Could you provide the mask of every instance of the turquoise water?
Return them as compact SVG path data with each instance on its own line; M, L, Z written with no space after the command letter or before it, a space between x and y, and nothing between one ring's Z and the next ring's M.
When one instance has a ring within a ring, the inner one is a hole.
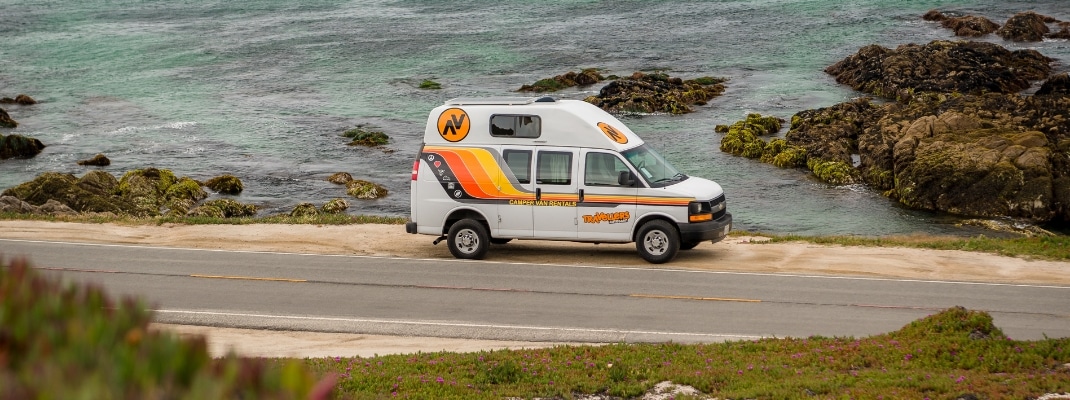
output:
M738 228L779 233L881 235L921 232L973 235L974 231L954 226L955 218L908 210L862 186L831 187L810 179L803 171L785 170L720 153L714 125L734 122L752 111L787 118L798 111L832 105L860 95L823 74L823 68L874 42L887 47L952 38L951 33L919 18L930 9L986 16L1000 23L1017 11L1030 10L1070 21L1065 1L846 1L838 0L686 1L304 1L81 1L0 1L0 97L27 93L42 103L30 107L4 106L21 125L5 132L37 137L49 146L36 159L0 161L0 189L14 186L48 170L84 174L75 161L103 152L114 161L106 170L118 176L131 169L154 166L199 179L232 172L246 183L246 191L238 199L265 207L264 213L284 212L300 202L322 203L345 192L324 179L339 170L386 185L391 195L376 201L351 200L351 213L407 216L409 175L428 111L448 98L463 96L510 96L516 88L546 77L590 67L604 68L606 75L658 70L682 77L717 76L729 78L727 93L689 115L628 117L624 121L686 173L714 179L724 186ZM371 124L390 135L393 142L382 150L346 146L340 133L359 124ZM1070 70L1070 43L1063 41L1019 44L986 38L1011 49L1032 48L1057 59L1056 70ZM582 98L598 90L594 86L557 93L560 98ZM443 90L418 90L424 78L442 83Z

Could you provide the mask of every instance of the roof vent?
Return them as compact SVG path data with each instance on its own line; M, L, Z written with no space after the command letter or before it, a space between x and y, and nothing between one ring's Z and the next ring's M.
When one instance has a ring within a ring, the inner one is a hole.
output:
M543 103L541 102L555 102L557 101L553 98L548 96L544 96L537 99L536 98L535 102Z

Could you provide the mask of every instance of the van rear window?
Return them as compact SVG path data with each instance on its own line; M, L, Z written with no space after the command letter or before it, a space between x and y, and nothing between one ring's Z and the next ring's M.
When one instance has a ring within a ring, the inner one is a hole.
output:
M491 135L498 137L537 138L541 135L541 122L540 117L533 115L495 115L491 117Z

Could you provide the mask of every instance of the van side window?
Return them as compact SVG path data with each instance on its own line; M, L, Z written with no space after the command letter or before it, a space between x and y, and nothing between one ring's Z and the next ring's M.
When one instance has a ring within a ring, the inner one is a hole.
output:
M538 138L541 134L541 122L540 117L532 115L495 115L491 117L491 135L499 137Z
M572 152L558 152L546 151L538 153L537 183L551 185L567 185L571 184L571 180Z
M623 161L615 155L610 153L605 153L591 152L586 154L584 181L584 185L609 186L619 186L618 179L620 172L629 170Z
M531 150L503 150L503 156L504 160L519 183L525 184L530 183L531 157Z

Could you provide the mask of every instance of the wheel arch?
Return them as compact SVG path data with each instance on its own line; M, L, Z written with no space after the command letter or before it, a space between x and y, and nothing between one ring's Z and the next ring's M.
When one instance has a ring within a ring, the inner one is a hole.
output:
M446 235L454 223L464 219L472 219L481 223L489 234L491 231L487 218L478 210L471 208L459 208L450 212L446 217L442 227L442 235Z
M679 238L680 233L678 224L672 217L666 214L656 213L648 213L640 218L633 226L631 234L632 243L638 240L637 236L641 228L648 222L654 220L663 220L665 221L676 230L677 235Z

